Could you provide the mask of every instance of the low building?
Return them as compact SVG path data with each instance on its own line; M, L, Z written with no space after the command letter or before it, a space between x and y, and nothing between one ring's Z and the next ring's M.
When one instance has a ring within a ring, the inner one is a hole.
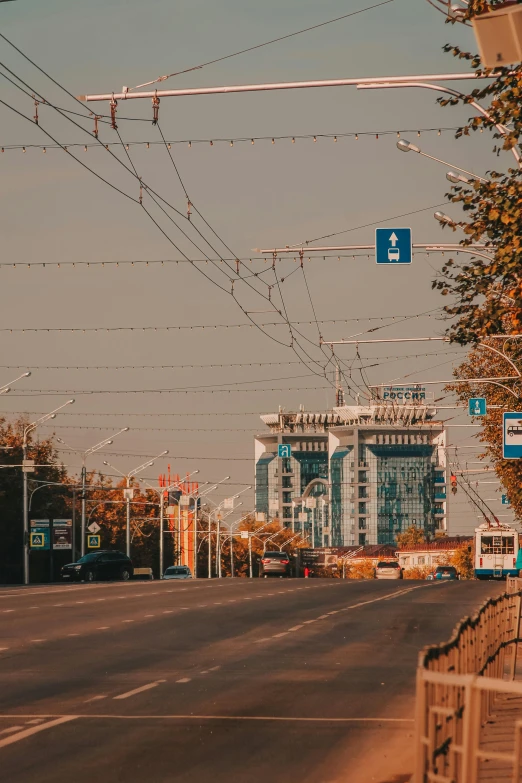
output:
M454 555L457 550L464 546L473 546L473 538L469 537L453 536L454 537L447 536L428 543L426 542L403 548L395 552L401 566L406 569L417 567L436 567L441 561L445 562Z

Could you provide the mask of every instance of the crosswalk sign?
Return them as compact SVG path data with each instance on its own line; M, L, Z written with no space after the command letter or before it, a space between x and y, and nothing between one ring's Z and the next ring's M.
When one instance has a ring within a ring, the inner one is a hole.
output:
M89 535L87 539L87 544L88 548L100 548L101 541L101 537L98 535Z
M45 548L45 534L42 532L31 532L30 535L30 544L31 548Z

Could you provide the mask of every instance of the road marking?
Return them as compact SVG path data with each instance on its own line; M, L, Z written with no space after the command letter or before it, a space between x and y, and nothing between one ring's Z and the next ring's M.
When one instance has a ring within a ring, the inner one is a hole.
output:
M63 603L57 603L59 604L55 604L52 606L56 607L60 607L64 605Z
M149 614L145 615L145 617L153 617L156 615L152 614Z
M67 715L43 724L27 729L21 731L6 738L0 740L0 748L10 745L42 731L64 723L72 721L77 719L77 716Z
M316 619L319 620L328 618L328 614L325 614L320 616Z
M83 604L86 602L82 601L77 601L74 603L79 604Z
M301 624L299 625L293 626L292 628L288 629L291 632L296 631L303 627L303 625Z
M310 624L316 622L316 619L311 620L305 621L304 621L303 625Z
M45 639L33 639L29 641L33 642L38 643L46 641Z
M0 652L3 651L5 651L9 649L8 647L0 647Z
M174 611L172 610L164 610L163 614L164 613L171 613Z
M13 609L6 609L1 611L3 611L3 613L8 613L16 611Z
M181 610L187 610L190 608L188 607L180 607Z
M43 718L39 718L35 719L27 721L27 725L34 724L34 725L39 724L44 722L46 720Z
M200 608L203 608L207 606L206 604L202 604L204 605L199 605Z
M366 723L371 724L378 723L414 723L414 719L387 717L323 717L267 716L235 715L225 715L175 714L160 715L102 714L69 715L62 716L56 721L39 726L38 729L44 729L65 721L76 720L104 720L108 719L119 720L190 720L199 721L203 720L258 721L328 723ZM26 715L0 715L0 717L8 719L30 717ZM56 718L55 714L44 716L48 718Z
M98 627L97 630L105 630L111 628L108 626L100 626L102 627Z
M28 607L31 609L39 609L39 606L30 606L32 607Z
M276 634L271 638L279 638L288 634L288 632L282 632L280 633Z
M126 699L132 696L137 694L151 689L156 687L161 683L165 682L165 680L160 680L153 682L119 695L112 698L118 700Z
M130 623L134 622L134 619L127 619L122 621L122 622L126 623Z
M244 600L251 600L253 599L249 597L245 597Z
M93 697L92 697L84 701L84 703L88 703L100 700L107 698L107 696L105 695L98 695Z
M229 602L230 603L236 602L236 599L230 599Z
M219 670L221 667L221 665L218 665L208 669L209 673L210 672Z
M15 732L20 730L24 728L21 724L20 726L13 726L0 731L0 734L5 734Z
M220 605L223 603L221 602L214 602L215 605Z
M100 598L95 600L98 602L107 600L104 598Z
M69 633L68 636L71 637L76 637L80 635L81 634L75 633Z
M178 680L177 679L176 683L186 683L191 681L191 678L182 678Z

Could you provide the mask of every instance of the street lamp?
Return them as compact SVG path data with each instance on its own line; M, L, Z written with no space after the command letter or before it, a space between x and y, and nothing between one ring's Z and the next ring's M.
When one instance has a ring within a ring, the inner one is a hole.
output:
M434 213L434 218L442 224L455 225L456 225L455 221L447 215L440 211L438 211Z
M112 444L114 438L124 432L129 431L129 427L125 427L108 438L83 452L80 450L71 448L63 439L57 437L56 440L64 445L69 449L73 451L78 451L82 453L82 468L81 472L82 490L81 499L82 497L81 518L81 556L85 555L86 521L86 457L108 445Z
M159 499L160 519L159 544L159 578L162 578L164 570L164 495L170 491L172 487L177 487L188 478L200 472L199 470L195 470L182 480L166 487L161 487L157 488L153 486L143 478L138 479L150 490L156 493Z
M23 457L22 463L23 483L23 534L24 538L23 545L23 568L24 584L29 584L29 554L30 548L28 510L28 482L27 473L31 470L31 466L27 465L27 439L29 434L42 424L51 419L55 418L58 411L67 406L74 403L75 399L71 399L49 413L43 416L25 427L23 431L22 449Z
M0 394L2 394L7 393L11 391L11 387L10 384L13 384L19 380L23 378L31 376L31 371L27 371L9 383L1 387L0 388Z
M104 465L109 467L114 470L126 480L126 523L126 553L129 558L130 556L130 492L129 493L131 479L143 470L153 465L156 460L168 454L170 450L165 450L148 462L146 462L130 471L126 474L122 472L107 461L103 461Z
M451 166L469 175L474 179L484 182L488 182L490 180L485 179L454 164L451 164L422 151L418 146L404 139L400 139L395 143L398 149L403 152L407 152L411 151L420 154L420 155L436 162L442 163L444 165ZM469 180L463 180L467 182Z

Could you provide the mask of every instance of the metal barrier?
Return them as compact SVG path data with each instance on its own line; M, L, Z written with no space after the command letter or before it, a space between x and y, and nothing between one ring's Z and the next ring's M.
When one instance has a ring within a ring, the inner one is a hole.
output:
M522 719L513 723L514 737L514 751L501 751L484 746L487 732L487 721L498 704L498 694L507 694L522 698L522 683L515 682L522 602L522 591L487 600L473 617L466 618L457 625L450 640L446 643L426 648L420 654L417 673L416 718L416 770L415 783L478 783L482 761L498 761L510 766L510 777L502 779L522 783L521 766Z
M506 580L506 590L507 594L513 594L522 591L522 578L516 577L510 577L508 576Z

